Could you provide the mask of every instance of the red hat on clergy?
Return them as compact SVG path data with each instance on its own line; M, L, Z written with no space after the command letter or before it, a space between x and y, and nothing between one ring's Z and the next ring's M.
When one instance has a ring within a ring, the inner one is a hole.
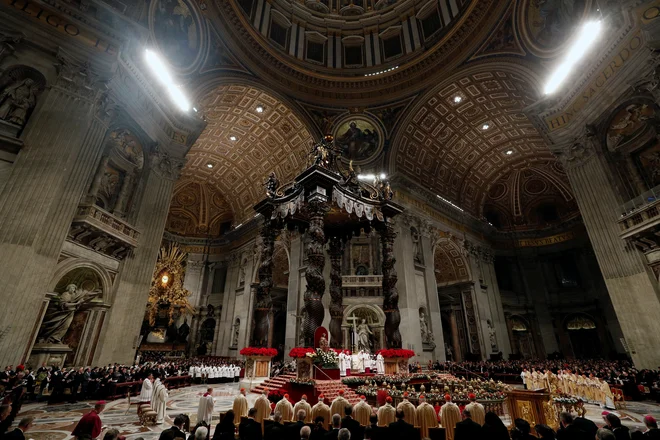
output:
M246 389L245 391L245 388L241 388L240 391L241 393L245 393Z
M476 397L474 393L470 393L468 396L469 399L472 400L476 400Z
M409 395L409 394L407 391L403 393L403 397L408 397Z
M301 398L305 400L307 399L307 397L304 393Z
M95 406L104 406L106 405L106 401L102 400L100 400L95 403Z
M389 396L386 398L386 402L388 403L391 403L392 402L392 398L393 397Z
M320 400L324 399L324 395L322 394L321 393L318 397L319 401Z
M644 418L644 421L648 423L653 424L657 423L655 418L654 417L650 415L646 415Z
M363 400L367 399L366 398L364 395L360 395L360 399Z
M425 399L425 396L422 394L423 395L419 395L419 398L420 400Z
M451 401L451 396L448 394L447 393L444 397L445 401Z
M602 411L601 415L604 417L605 416L609 414L611 412L607 411Z
M338 391L339 395L344 395L344 391L345 390L341 389Z
M287 393L286 395L285 393L284 398L288 400L289 399L289 395Z

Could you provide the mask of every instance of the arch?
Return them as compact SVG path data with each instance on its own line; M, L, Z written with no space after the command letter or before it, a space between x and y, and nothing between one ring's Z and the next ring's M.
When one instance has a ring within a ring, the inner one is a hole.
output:
M511 330L515 332L531 332L531 329L528 320L523 317L519 315L512 315L508 317L508 318L511 323Z
M49 284L49 291L54 291L58 283L68 274L77 269L85 268L94 271L99 278L102 292L99 299L103 299L106 304L111 299L109 296L112 291L113 280L108 271L102 266L94 262L80 258L72 258L63 261L56 266L54 273Z
M434 261L434 268L437 285L445 286L468 281L472 279L469 264L461 249L454 241L449 238L441 238L435 245L433 249Z

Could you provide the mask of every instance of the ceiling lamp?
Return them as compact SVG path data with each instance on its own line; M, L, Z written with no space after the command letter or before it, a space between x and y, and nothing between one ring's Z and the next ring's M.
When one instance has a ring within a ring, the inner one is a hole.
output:
M212 163L208 163L206 164L207 168L211 169L212 168L213 168L214 165Z
M237 141L237 137L233 135L228 138L232 141Z
M453 100L455 104L456 102L457 104L461 102L462 101L462 97L460 96L455 96Z
M513 150L508 150L504 153L507 155L511 155L513 154Z
M571 48L563 61L552 74L546 85L544 90L545 94L550 94L555 92L566 79L579 60L583 57L599 36L602 29L602 24L600 20L595 21L590 21L585 23L574 41Z
M263 113L264 111L264 107L260 105L256 107L256 112L259 113Z
M167 90L173 102L183 111L188 112L191 106L189 102L183 93L180 87L174 83L173 79L167 67L160 57L153 51L146 49L145 56L147 63L158 80Z
M488 130L490 127L491 126L487 123L486 123L482 126L482 130Z

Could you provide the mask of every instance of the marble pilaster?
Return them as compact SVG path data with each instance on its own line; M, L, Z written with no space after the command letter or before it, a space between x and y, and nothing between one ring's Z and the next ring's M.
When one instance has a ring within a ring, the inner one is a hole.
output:
M559 350L557 338L555 334L552 317L549 310L548 301L547 283L545 281L543 272L537 258L527 258L522 260L525 269L521 271L523 275L523 281L529 300L533 305L544 350L544 354L552 353Z
M41 305L45 294L53 287L51 278L64 240L80 200L95 171L107 126L105 121L97 117L98 91L85 79L92 77L92 72L71 62L64 66L64 60L59 76L38 99L37 105L24 131L24 148L18 156L0 198L0 265L4 271L3 282L0 286L0 298L5 306L0 313L2 344L0 364L16 364L26 361L39 326ZM21 300L16 300L18 294Z
M202 279L204 275L204 261L193 260L189 258L186 264L186 270L183 287L191 292L191 296L189 298L189 302L193 307L198 308L206 305L201 302L202 296Z
M440 310L439 298L437 290L437 283L433 263L434 259L433 248L430 238L422 233L420 240L422 248L423 260L426 264L424 273L426 289L426 297L427 299L430 329L434 336L436 346L432 353L433 360L446 361L446 354L444 348L444 339Z
M171 157L165 153L157 150L151 156L151 163L145 172L142 199L136 214L134 224L141 233L139 245L122 263L119 280L115 282L114 301L108 317L108 322L102 332L101 341L103 350L95 356L95 364L104 364L116 362L123 363L131 362L134 357L136 346L136 337L139 333L144 314L144 307L136 307L136 304L146 304L154 268L160 247L175 180L183 163L181 159Z

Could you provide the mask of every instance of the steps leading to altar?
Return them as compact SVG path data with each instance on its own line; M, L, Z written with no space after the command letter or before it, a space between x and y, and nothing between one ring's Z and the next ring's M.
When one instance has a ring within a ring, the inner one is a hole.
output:
M316 403L316 396L323 394L326 398L326 403L330 402L339 395L339 390L344 390L344 397L352 404L356 404L359 400L359 396L350 388L346 386L339 380L317 380L312 395L308 396L310 403ZM292 392L289 394L294 394L290 383L290 379L295 378L295 374L285 374L269 379L249 390L254 393L261 393L266 387L270 390L284 389Z

